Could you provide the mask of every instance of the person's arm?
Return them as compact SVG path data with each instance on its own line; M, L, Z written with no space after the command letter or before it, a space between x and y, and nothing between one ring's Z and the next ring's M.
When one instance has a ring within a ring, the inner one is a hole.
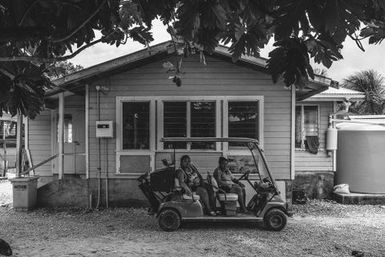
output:
M233 174L232 174L230 170L228 170L228 171L230 175L231 180L235 183L238 184L239 180L238 182L238 179L235 178Z
M178 169L177 172L177 177L179 181L181 188L183 188L186 194L188 195L192 195L192 193L190 189L186 183L185 182L185 176L184 172L180 169Z
M201 184L203 182L203 178L202 176L194 164L191 163L190 165L190 169L193 171L197 174Z

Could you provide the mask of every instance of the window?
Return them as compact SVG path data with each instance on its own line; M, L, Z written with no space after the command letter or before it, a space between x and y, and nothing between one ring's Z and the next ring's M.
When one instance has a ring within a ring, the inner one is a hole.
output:
M302 105L296 106L295 139L295 147L298 148L305 149L307 137L318 137L319 133L318 114L318 106L311 106Z
M150 109L150 102L123 102L122 123L122 127L123 143L122 147L124 150L129 149L149 149L149 135L150 131L149 131Z
M164 105L164 137L187 137L187 107L186 102L165 102ZM178 149L186 149L186 143L180 142L181 143L176 143L175 148ZM168 143L165 143L164 146L165 149L172 149L174 146Z
M258 101L228 101L228 137L245 137L250 138L259 139L259 112ZM240 146L230 142L229 146Z
M63 122L64 126L63 130L64 136L64 143L72 143L73 141L73 132L72 115L70 114L64 114L64 120ZM57 142L59 142L59 115L57 115Z
M177 102L165 101L163 107L164 112L163 115L163 137L216 137L216 101L197 101ZM192 149L207 149L214 150L216 144L204 142L195 142L190 145L192 146L187 146L187 144L182 142L175 145L175 149L186 149L189 147ZM170 143L164 143L164 149L172 149L173 147Z
M0 122L0 147L3 147L3 143L6 142L7 146L10 147L16 147L16 136L17 126L17 122L11 121L3 120L1 121ZM5 141L2 140L4 139Z
M216 115L215 102L191 102L191 137L216 137ZM201 142L196 142L191 144L191 149L215 149L215 145L213 143Z

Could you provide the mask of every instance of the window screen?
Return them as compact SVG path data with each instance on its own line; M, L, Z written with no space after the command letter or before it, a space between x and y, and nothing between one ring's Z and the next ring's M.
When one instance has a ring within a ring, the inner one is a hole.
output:
M257 101L228 101L228 133L229 137L245 137L250 138L259 139L259 109ZM229 146L242 146L234 143L230 143Z
M216 113L215 102L191 102L191 137L215 137L216 133ZM215 144L206 142L197 142L191 144L191 149L211 149L211 150L215 149Z
M164 133L164 137L187 137L187 107L186 102L164 102L164 121L163 125ZM174 144L176 149L186 149L186 143L178 142ZM175 147L170 143L164 143L164 149L172 149Z
M123 149L149 149L149 139L150 135L149 130L149 114L150 102L124 102L123 105Z

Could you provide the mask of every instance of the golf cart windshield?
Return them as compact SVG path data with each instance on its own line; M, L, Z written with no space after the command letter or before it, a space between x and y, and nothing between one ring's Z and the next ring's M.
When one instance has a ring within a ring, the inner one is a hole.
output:
M273 182L273 179L268 169L266 160L262 152L262 151L255 142L251 142L247 145L250 151L255 164L255 170L251 171L250 175L251 174L255 173L258 175L257 179L264 180L268 179L269 181Z

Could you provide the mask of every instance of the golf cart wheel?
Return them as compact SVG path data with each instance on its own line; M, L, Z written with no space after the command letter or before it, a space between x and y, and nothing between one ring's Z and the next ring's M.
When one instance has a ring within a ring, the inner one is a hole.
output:
M165 209L159 214L159 218L158 220L160 228L165 231L174 231L178 229L181 223L181 219L177 211L170 209Z
M282 210L274 208L274 209L269 210L264 217L264 223L266 227L270 230L277 231L281 231L286 226L287 222L287 217L285 213Z

